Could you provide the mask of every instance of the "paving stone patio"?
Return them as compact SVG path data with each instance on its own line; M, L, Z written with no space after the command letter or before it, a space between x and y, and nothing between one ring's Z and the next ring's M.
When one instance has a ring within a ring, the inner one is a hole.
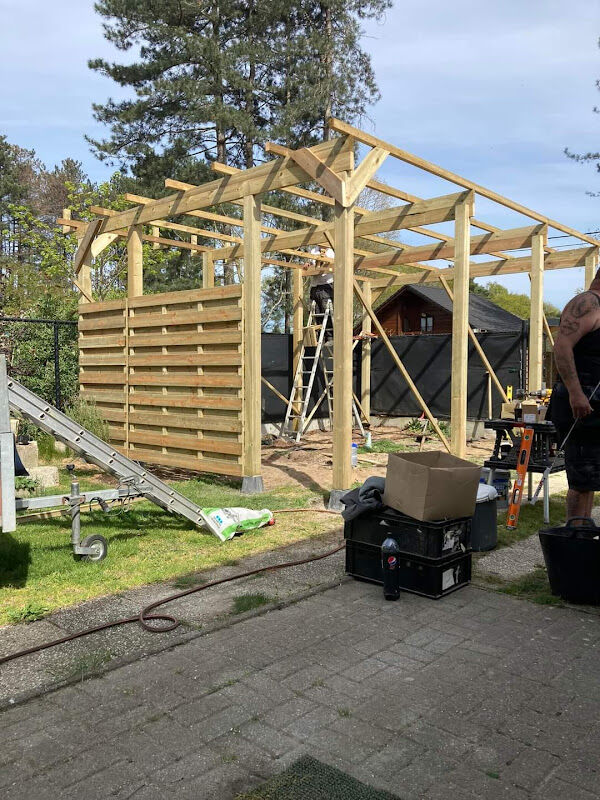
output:
M399 603L385 603L377 586L350 581L288 607L241 622L92 679L21 704L0 714L0 794L4 800L103 798L225 800L260 783L306 753L406 800L528 799L600 799L600 617L571 609L546 608L469 586L438 602L404 594Z

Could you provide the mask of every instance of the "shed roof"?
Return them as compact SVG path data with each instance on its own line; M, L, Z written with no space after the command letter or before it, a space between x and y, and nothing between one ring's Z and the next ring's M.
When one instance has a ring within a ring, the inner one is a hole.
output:
M495 332L512 332L521 330L523 322L521 318L509 312L487 299L471 292L469 298L469 323L472 328L479 330ZM453 304L444 289L417 284L410 284L403 287L386 300L377 310L378 314L386 307L396 302L400 295L409 292L417 295L439 306L452 314Z

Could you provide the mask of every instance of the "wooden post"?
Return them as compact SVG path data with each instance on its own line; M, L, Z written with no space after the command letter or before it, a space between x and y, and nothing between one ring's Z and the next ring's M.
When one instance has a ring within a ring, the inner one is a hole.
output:
M301 269L292 269L292 312L293 316L292 345L293 360L292 367L292 376L295 376L301 353L304 336L304 315L303 292L303 279ZM296 393L296 398L298 402L297 408L300 408L302 401L302 390L299 386Z
M362 333L369 335L361 341L361 390L360 403L366 418L370 421L371 409L371 340L370 336L372 329L371 319L365 307L363 305L362 324ZM372 307L372 293L370 283L365 282L362 289L365 300Z
M152 226L152 236L156 238L160 238L160 231L159 227L155 226ZM157 241L152 244L152 249L156 250L160 249L160 245ZM193 244L193 241L194 237L190 237ZM197 237L195 237L196 239L197 241Z
M585 261L585 283L584 288L586 291L589 290L591 284L594 279L597 270L598 260L598 252L586 256Z
M470 223L471 203L467 201L457 204L455 211L454 296L452 330L452 368L451 391L451 440L452 454L464 459L466 451L466 435L468 376L469 282L470 240Z
M245 195L243 203L244 232L243 245L244 275L243 308L243 324L244 328L243 347L243 474L242 493L256 493L264 491L263 481L261 475L261 265L261 206L259 197L252 195Z
M214 260L212 252L208 251L204 251L202 254L202 282L203 288L214 288Z
M352 433L353 360L352 355L353 329L354 221L354 206L344 207L336 201L334 208L334 232L335 246L334 269L334 314L333 337L334 366L333 385L333 484L329 504L330 509L341 509L340 496L351 487L352 481L351 452Z
M84 259L80 267L78 278L78 283L82 290L79 302L84 303L90 302L87 297L92 297L92 281L91 277L92 259L91 249Z
M544 329L543 322L544 314L543 305L544 283L544 234L537 234L532 237L531 284L531 303L529 349L529 360L528 387L529 391L536 391L541 389L543 380L543 337Z
M127 240L128 268L128 287L127 295L129 298L141 296L143 293L143 263L142 240L142 226L135 225L130 229Z

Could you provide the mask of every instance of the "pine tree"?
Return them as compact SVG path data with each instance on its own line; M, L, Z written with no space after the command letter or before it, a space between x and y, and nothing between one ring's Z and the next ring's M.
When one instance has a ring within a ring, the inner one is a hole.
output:
M93 105L96 119L110 127L110 138L90 141L98 157L130 167L135 175L148 181L152 165L159 156L164 174L196 173L196 181L205 177L205 163L214 159L240 167L252 167L259 153L258 148L269 138L283 140L292 145L311 143L327 134L326 120L332 113L352 121L361 117L378 96L370 58L360 47L361 19L380 17L391 4L391 0L371 0L367 2L332 0L274 0L268 3L245 0L97 0L96 10L104 19L105 37L123 52L139 48L139 57L130 64L110 63L100 58L88 62L91 68L134 90L134 98Z

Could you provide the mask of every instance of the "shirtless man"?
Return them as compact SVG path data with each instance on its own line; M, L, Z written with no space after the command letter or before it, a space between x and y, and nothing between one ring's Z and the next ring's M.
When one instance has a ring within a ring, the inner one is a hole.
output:
M550 415L558 431L559 443L563 441L573 424L574 420L578 421L565 446L565 459L569 489L567 497L567 519L575 517L591 517L595 491L600 491L600 389L592 396L595 388L600 381L600 273L599 269L588 291L578 295L567 304L561 317L560 328L555 342L554 355L559 377L552 396Z

